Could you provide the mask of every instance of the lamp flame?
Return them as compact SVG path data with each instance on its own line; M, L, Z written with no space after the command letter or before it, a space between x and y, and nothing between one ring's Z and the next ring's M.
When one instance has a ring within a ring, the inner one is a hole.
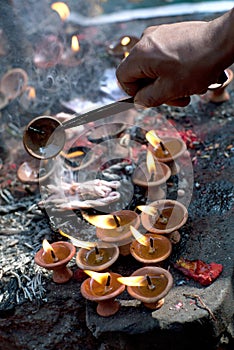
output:
M145 276L132 276L128 277L118 277L117 280L122 284L124 284L128 286L145 286L147 285L147 281Z
M79 41L77 35L73 35L71 41L71 50L74 52L78 52L80 49Z
M157 214L158 214L158 210L157 208L152 206L147 206L143 205L141 206L137 206L137 210L138 209L145 213L149 215L154 216Z
M90 250L90 249L95 247L98 244L94 243L96 242L82 241L69 235L65 233L61 230L59 230L59 233L65 237L69 238L74 246L81 248L84 248Z
M146 162L147 168L151 179L156 173L156 167L153 155L148 149L147 153L147 157Z
M146 246L150 245L148 243L148 239L136 229L132 226L130 226L130 228L131 232L136 240L141 244L145 246Z
M82 214L83 216L88 222L96 227L99 227L105 229L113 229L117 227L117 225L116 221L113 216L114 215L107 214L109 215L88 215L88 214L83 212ZM117 215L116 217L119 223L120 222L122 221L120 219Z
M110 277L109 278L110 274L111 273L105 272L106 273L101 273L89 270L85 270L83 271L87 274L94 280L98 283L102 285L106 285Z
M54 249L53 248L46 239L44 239L42 245L44 251L44 255L46 255L48 262L49 263L53 263L58 261L59 260L55 253Z
M122 38L121 43L122 46L127 46L130 42L131 41L130 37L126 36Z
M161 140L157 135L155 131L156 130L151 130L146 133L146 138L149 143L155 148L160 144Z
M65 3L61 2L56 2L51 5L51 9L57 12L59 15L62 21L64 21L68 18L70 14L70 10L68 6Z
M27 95L29 100L35 99L36 95L36 91L34 87L30 86L32 87L28 86L30 87L27 87Z

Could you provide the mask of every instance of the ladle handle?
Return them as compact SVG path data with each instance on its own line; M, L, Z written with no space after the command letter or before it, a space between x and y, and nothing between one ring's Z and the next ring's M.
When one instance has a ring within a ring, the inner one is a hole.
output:
M112 103L90 111L84 114L78 115L79 114L74 114L75 117L70 120L63 122L62 125L64 129L68 129L85 124L91 122L92 122L114 115L118 113L123 112L131 108L134 103L134 101L133 97L129 97L131 98L127 98L120 100L116 101Z

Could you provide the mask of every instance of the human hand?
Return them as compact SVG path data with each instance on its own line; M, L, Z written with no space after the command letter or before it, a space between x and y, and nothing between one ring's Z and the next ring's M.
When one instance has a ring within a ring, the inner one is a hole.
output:
M190 21L150 27L145 30L141 39L133 48L130 53L120 64L116 72L117 78L124 91L131 96L134 96L134 103L148 107L158 106L164 103L169 105L186 106L190 101L190 96L194 94L204 94L207 90L209 85L220 81L223 71L225 67L225 63L222 59L219 47L219 41L216 36L220 21L212 21L208 22L196 21Z

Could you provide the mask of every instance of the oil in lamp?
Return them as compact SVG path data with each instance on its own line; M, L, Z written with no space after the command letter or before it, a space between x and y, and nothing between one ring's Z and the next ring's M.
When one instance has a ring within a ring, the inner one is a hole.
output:
M222 103L229 100L230 99L230 95L228 91L227 90L228 85L230 84L233 79L233 72L231 69L227 69L226 68L225 73L227 77L226 81L222 84L213 84L208 87L208 91L205 96L205 99L213 103Z
M171 274L166 270L160 267L152 266L147 266L141 268L137 270L129 277L119 277L118 281L126 285L128 293L134 298L138 300L142 301L145 306L150 309L157 309L161 307L164 303L164 299L172 287L173 283L173 278Z
M131 227L131 231L135 239L131 244L130 248L130 252L133 257L137 260L147 265L152 265L160 263L167 259L170 255L172 251L172 245L169 239L165 236L152 233L141 234L140 232L133 227Z
M104 242L88 242L82 241L67 234L60 230L60 234L70 239L73 245L80 248L76 256L76 262L79 268L85 270L102 271L106 269L112 265L118 258L119 254L119 250L118 246L110 243Z
M6 73L5 73L1 79L0 84L0 90L1 92L9 101L14 99L21 95L26 88L27 86L28 80L28 76L26 72L23 69L19 68L13 68L15 69L11 69Z
M166 164L155 161L155 160L151 152L148 149L147 153L146 162L141 163L134 171L132 177L132 182L137 185L146 188L148 192L148 197L151 201L159 199L165 198L165 191L161 187L161 185L165 184L171 175L171 170Z
M177 159L183 155L186 150L186 145L182 139L181 138L171 137L166 137L162 139L159 138L154 130L151 130L146 133L146 138L149 143L148 149L153 153L154 157L156 157L159 162L163 162L169 166L171 170L171 174L174 175L178 173L180 169L177 163L176 162Z
M48 241L45 238L43 241L43 248L38 251L35 256L35 260L36 264L48 270L52 270L53 272L52 278L55 283L65 283L71 279L73 272L66 266L73 257L75 255L76 249L71 243L62 241L55 242L50 245Z
M108 46L107 50L109 54L116 57L123 58L128 56L129 52L133 47L139 40L137 37L130 35L125 35L127 36L123 36L118 40L112 43Z
M130 254L130 243L132 240L132 235L130 230L130 226L138 228L140 224L140 220L138 215L136 212L128 210L120 210L122 211L117 211L107 215L100 215L85 217L90 223L96 226L96 234L98 238L104 242L115 244L119 247L120 254L125 256Z
M177 230L185 224L188 218L188 212L185 206L181 203L177 201L168 199L164 199L153 202L146 206L137 206L142 211L141 216L141 221L143 226L150 232L158 234L168 234Z
M81 286L81 293L83 297L91 301L94 301L98 303L97 308L97 313L101 316L107 317L115 314L119 310L120 306L119 302L115 298L122 293L125 289L125 285L119 282L118 279L121 275L112 272L108 272L102 273L88 270L84 270L90 277L83 282Z

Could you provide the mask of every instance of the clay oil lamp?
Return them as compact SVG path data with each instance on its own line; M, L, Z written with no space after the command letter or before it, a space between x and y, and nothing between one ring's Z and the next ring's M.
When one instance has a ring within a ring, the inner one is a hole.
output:
M225 82L222 84L213 84L208 87L208 91L206 94L205 99L209 101L210 102L218 104L221 103L228 101L230 99L230 95L228 91L227 90L228 85L230 84L233 79L233 71L230 69L226 69L225 72L227 78Z
M171 174L174 175L178 173L180 169L177 163L176 162L177 159L183 155L186 150L186 145L182 139L180 138L173 137L169 137L161 139L159 138L154 130L150 130L146 135L146 139L148 140L149 144L148 148L153 154L157 159L159 162L163 162L169 166L171 170Z
M152 266L147 266L139 269L135 271L131 276L127 277L119 277L118 281L126 285L128 293L134 298L141 301L147 308L152 309L158 309L163 306L165 297L169 292L172 287L173 283L173 278L171 274L166 270L160 267Z
M97 155L95 155L95 153L91 151L91 148L84 146L75 146L70 148L66 151L61 151L60 155L61 157L64 161L64 165L68 168L74 171L80 170L88 167L92 164L97 160Z
M121 134L126 128L126 125L123 123L111 123L107 124L98 126L93 130L89 133L87 137L89 141L93 143L98 144L107 140L115 138L118 138Z
M59 38L55 35L53 34L49 34L41 38L39 42L37 43L33 60L36 67L40 68L45 69L52 67L53 67L59 63L63 53L64 49L63 44Z
M100 316L107 317L116 314L120 308L120 304L115 298L119 295L125 290L125 286L117 280L121 275L111 272L103 272L103 273L87 270L83 271L88 274L90 277L83 282L81 286L81 293L83 297L91 301L94 301L98 303L97 308L97 312Z
M21 95L24 90L26 89L28 81L28 76L26 72L23 69L19 68L15 68L10 70L5 74L2 76L0 83L0 90L3 95L7 97L9 101L14 99Z
M164 199L153 202L146 206L137 206L142 211L141 216L141 221L143 226L150 232L158 234L168 234L177 230L185 224L188 218L188 212L185 206L181 203L177 201L168 199L162 200Z
M96 226L96 235L101 241L110 243L115 244L119 247L120 254L125 256L130 254L130 244L132 240L132 234L130 228L132 226L138 228L140 224L140 220L138 215L136 212L128 210L120 210L122 211L117 211L107 215L97 215L93 216L83 215L87 221Z
M148 196L149 200L153 201L153 200L165 198L165 191L161 187L161 185L165 184L171 175L171 170L166 164L156 161L151 152L148 149L147 153L146 162L142 162L134 171L132 177L132 182L137 185L144 188L148 190Z
M133 36L122 36L120 39L110 44L107 49L108 53L113 56L121 58L127 57L130 51L133 47L139 40L137 37Z
M135 239L131 244L130 248L130 252L133 257L137 260L146 265L153 265L161 263L169 257L172 251L172 245L169 239L165 236L152 233L141 234L140 232L133 227L131 227L131 231Z
M43 248L38 251L35 256L35 260L36 264L48 270L52 270L53 272L52 278L55 283L65 283L70 280L74 273L66 266L76 253L76 249L71 243L62 241L55 242L50 245L47 240L43 240Z
M82 241L71 236L67 234L60 230L60 233L64 236L70 239L73 245L80 248L77 254L76 258L76 262L79 268L84 270L101 271L105 270L113 264L118 258L119 254L119 250L118 246L110 243L104 242L88 242Z
M32 156L39 159L46 159L55 157L61 150L65 144L66 138L63 128L59 128L62 124L57 119L50 116L40 116L35 118L29 123L25 129L23 139L24 146L27 152Z
M19 167L17 171L17 175L19 180L23 183L33 184L41 182L43 182L50 177L53 172L55 168L55 164L53 160L51 160L53 159L40 161L36 159L31 160L23 162Z

